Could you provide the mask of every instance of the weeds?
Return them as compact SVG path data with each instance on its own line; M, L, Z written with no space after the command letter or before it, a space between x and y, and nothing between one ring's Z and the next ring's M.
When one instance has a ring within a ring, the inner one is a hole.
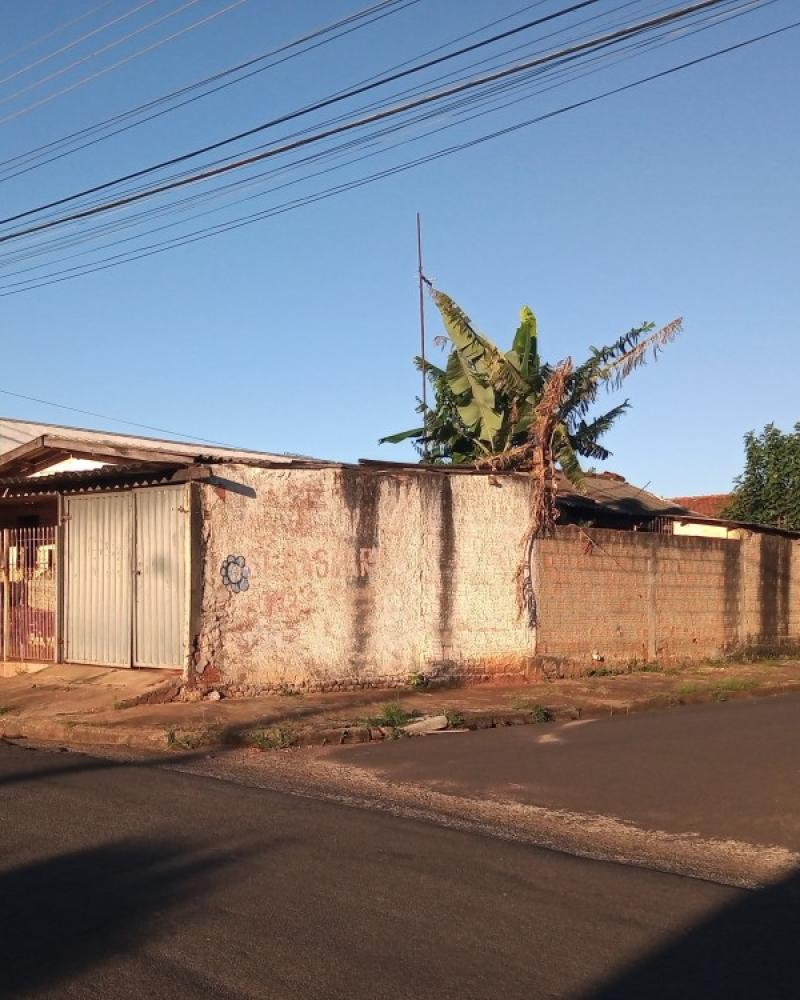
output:
M545 723L553 720L553 715L551 711L539 703L526 699L516 698L512 703L512 707L516 710L528 712L533 723Z
M382 706L380 715L369 717L361 721L366 725L373 728L381 727L392 728L396 728L401 727L420 715L418 711L407 712L398 702L391 702Z
M741 691L747 691L752 690L760 686L758 681L753 679L737 678L726 678L726 679L716 683L712 687L712 697L717 701L726 701L729 694Z
M203 744L205 737L203 733L199 732L182 732L171 727L166 730L165 735L167 748L173 750L195 750Z
M553 720L553 715L551 711L540 704L535 704L530 711L532 722L536 724L549 722Z
M263 751L270 750L287 749L298 745L299 739L296 733L288 727L275 727L270 729L255 731L247 734L247 742L249 746Z
M421 672L414 672L409 675L408 682L409 687L419 690L428 688L430 684L430 678L425 674Z
M760 686L759 681L754 679L730 677L708 684L686 683L679 686L677 690L678 695L709 694L715 701L724 701L732 693L752 690Z
M445 709L442 714L446 715L448 728L457 729L463 728L465 722L464 715L459 711L451 709Z

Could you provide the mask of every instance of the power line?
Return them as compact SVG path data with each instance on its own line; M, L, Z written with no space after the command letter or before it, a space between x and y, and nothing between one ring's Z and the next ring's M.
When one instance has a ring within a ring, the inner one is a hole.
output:
M22 282L28 286L14 290L0 290L0 297L7 297L119 266L123 264L162 253L174 248L201 241L328 198L366 185L495 139L600 101L740 49L799 27L800 20L784 26L682 63L623 85L481 136L422 156L361 178L341 184L270 209L211 227L150 248L144 248L119 260L97 263L74 274L63 276L44 276L34 283Z
M86 33L77 39L16 71L0 80L0 85L10 81L76 46L116 24L129 18L152 4L157 0L145 0L141 4Z
M168 205L150 209L124 219L99 225L77 234L56 237L34 245L30 249L7 255L0 263L43 255L94 239L94 234L102 234L141 225L141 220L154 216L174 214L185 211L196 202L219 198L230 190L261 184L260 179L317 160L339 155L352 147L369 143L375 144L374 140L434 116L440 116L465 106L490 105L487 110L444 126L440 126L411 139L405 139L386 148L341 163L310 176L317 176L381 153L405 143L421 139L480 116L527 99L525 92L530 90L530 82L522 80L511 84L495 85L486 96L456 100L436 111L429 111L405 122L374 132L244 179L193 195ZM721 23L721 18L731 20L751 11L760 0L745 0L733 11L704 13L702 17L678 32L670 28L663 29L663 37L634 41L612 53L604 53L582 60L581 64L602 63L597 69L575 75L568 59L563 60L564 66L536 72L537 79L568 75L568 80L534 91L538 94L602 69L603 62L630 58L645 48L653 49L677 41ZM61 258L69 260L141 238L142 233ZM500 91L521 90L524 96L497 105L497 97ZM6 273L5 278L49 266L44 263ZM183 219L149 230L148 234L183 224ZM190 218L197 218L228 208L230 204L195 214ZM232 204L261 197L277 189L272 189L239 199ZM285 187L308 178L301 177L278 187ZM766 6L778 0L764 0Z
M371 82L342 92L219 141L191 151L54 201L0 220L1 226L54 207L62 205L120 184L177 164L238 141L249 136L355 96L431 67L520 32L550 21L599 2L599 0L582 0L572 5L489 38L409 69L385 76ZM720 0L704 0L705 4L722 2Z
M26 395L5 389L0 388L0 394L76 413L130 426L165 434L180 438L207 444L213 444L223 447L229 448L236 447L221 442L159 427L127 420L92 411L82 409Z
M348 115L340 115L317 124L316 128L335 123L347 119ZM357 110L349 112L349 116L359 112L369 110L374 107L386 103L385 100L376 103L368 104ZM207 167L226 162L234 158L234 156L228 156L211 162L206 164ZM311 128L307 128L293 133L283 138L291 138L295 136L304 135L314 130ZM548 35L541 36L537 39L540 42L547 38L560 34L565 30L572 30L570 29L559 29L558 31L549 33ZM174 177L182 177L187 176L192 172L189 170L175 174L165 179L170 180ZM614 9L616 11L632 5L640 1L638 0L628 0L630 1ZM244 151L244 153L248 153L254 151L265 148L269 144L263 144ZM396 97L402 96L405 93L412 93L420 88L411 88L394 95ZM114 228L118 226L126 226L130 224L126 222L121 223L117 222L106 226L106 228ZM451 73L434 79L423 86L428 86L432 83L440 79L445 79L453 74ZM88 208L93 204L102 204L102 199L98 199L83 206ZM588 23L597 17L592 17L580 22L572 27ZM129 190L137 191L146 189L147 185L143 185ZM478 65L489 60L483 60L473 65ZM56 213L52 213L50 217L55 217ZM733 2L733 0L725 0L725 2ZM463 73L463 70L460 70L456 73ZM752 2L759 2L759 0L752 0ZM101 226L96 228L102 229L105 227ZM598 18L606 15L597 15ZM526 42L526 47L531 44ZM48 219L48 214L43 217ZM494 60L497 57L489 57ZM198 195L201 198L206 195ZM151 213L139 213L145 215ZM157 209L151 211L161 211ZM461 77L466 79L467 77Z
M185 106L289 60L415 4L421 0L408 0L398 8L399 0L383 0L242 62L104 120L0 162L0 168L6 168L5 173L9 179L86 148ZM341 33L236 79L130 124L30 167L8 174L13 164L34 160L38 155L127 119L208 84L240 71L277 54L287 51L353 23L356 25ZM382 11L376 17L361 24L356 23L371 14Z
M71 92L176 39L243 4L248 0L234 0L229 5L188 25L174 33L156 41L126 56L114 63L84 77L55 92L50 94L27 106L5 115L0 120L0 124L13 120L66 94ZM124 42L155 25L175 16L200 0L186 0L179 7L110 45L78 61L85 62L99 54ZM51 75L48 79L58 76L79 63L73 63L70 67ZM5 98L0 104L6 103L12 98ZM34 86L38 87L43 81L39 81ZM34 89L29 86L26 90Z
M700 0L676 10L556 51L474 79L363 117L272 148L215 168L203 170L186 178L157 185L145 191L118 198L104 204L0 236L1 243L131 204L168 191L214 177L331 137L405 112L490 83L516 75L565 56L612 44L616 41L677 20L691 13L719 5L724 0ZM585 4L595 0L585 0Z
M346 120L348 116L353 116L351 115L357 112L351 111L348 113L331 118L316 125L290 134L290 137L307 134L314 129L341 121ZM536 41L540 42L547 38L563 33L563 31L571 29L587 23L600 17L606 16L604 13L591 18L585 19L568 28L549 33L548 35L540 36ZM396 97L402 96L405 93L413 93L429 85L433 82L446 79L455 74L452 73L437 77L430 81L417 87L413 87L394 95ZM235 158L236 156L242 154L233 154L207 163L206 166L210 166L219 163L223 163ZM386 103L386 99L385 99L362 106L358 111L363 110L368 110L374 107L382 105ZM192 167L190 169L170 175L167 179L170 179L187 176L192 172ZM627 0L629 1L613 9L616 11L640 2L640 0ZM270 144L265 143L244 151L246 153L265 148ZM450 42L429 51L436 51L441 48L447 47L448 44L452 44L461 39L455 39ZM494 56L486 60L482 60L472 64L473 65L479 65L498 57ZM363 83L369 82L371 80L377 79L377 76L373 76L362 82L354 86L359 86ZM470 33L466 36L461 36L462 38L478 32L485 29L488 25L484 25L482 28ZM130 189L134 191L146 189L147 185L144 185ZM102 203L102 199L98 199L87 204L89 205ZM547 0L539 0L538 3L530 5L528 6L540 6L542 2L547 2ZM404 63L398 64L401 66L406 65L417 60L408 60ZM192 99L194 101L206 95L199 95L198 97ZM430 53L423 53L422 55L416 58L421 58ZM336 96L344 92L340 91L331 96ZM463 68L462 70L454 71L457 73L463 73ZM524 47L526 47L533 43L527 42ZM723 2L733 2L733 0L723 0ZM392 72L396 67L392 67L388 72ZM521 12L517 11L514 15L508 15L511 16L515 16ZM506 18L502 18L497 20L500 21L508 19ZM760 2L760 0L752 0L752 2ZM56 213L52 213L50 217L54 217ZM305 109L300 109L301 113L303 113ZM490 25L499 22L490 22ZM411 0L411 2L417 2L417 0ZM43 218L49 218L46 214ZM385 14L381 16L389 16ZM19 176L15 174L11 176ZM468 77L461 77L465 79ZM162 114L167 112L161 112ZM87 143L89 146L91 143ZM25 171L20 171L21 173ZM85 205L84 207L89 207Z
M513 83L504 82L489 88L486 95L456 99L438 109L426 112L402 123L367 134L359 138L232 183L193 195L168 205L147 210L126 218L90 228L82 233L63 236L33 244L31 248L6 256L1 263L12 260L22 260L52 252L61 246L68 247L93 239L95 233L101 234L141 225L141 220L156 215L173 214L184 211L195 202L218 198L230 190L259 184L259 179L323 158L340 155L348 149L374 140L429 118L442 115L466 106L490 105L489 109L461 120L471 120L494 110L527 100L525 96L497 105L497 97L501 91L516 90L529 91L530 83L523 78ZM715 11L705 12L686 27L682 26L676 31L668 26L662 30L662 37L656 34L653 38L634 41L610 54L612 59L631 58L626 52L636 54L638 49L659 47L722 23L722 19L730 20L752 11L755 4L770 5L778 0L743 0L737 8L720 13ZM573 56L562 60L564 68L558 67L534 71L537 79L569 74L575 79L589 74L585 73L574 75L569 64L577 57ZM415 141L461 123L457 121L392 145L390 149L407 142ZM315 177L385 151L380 149L375 153L371 153L310 175ZM609 61L609 53L602 52L598 55L581 59L581 65ZM100 250L138 239L145 234L136 234L96 248ZM44 263L8 273L7 277L48 266ZM234 204L260 197L277 189L272 189L237 200ZM229 205L194 214L193 219L225 209ZM150 230L154 232L182 224L179 220ZM90 249L61 259L67 260L98 251ZM304 180L300 178L279 186L286 187Z
M0 65L3 65L32 48L62 32L90 16L111 5L115 0L103 0L105 1L86 12L59 25L55 28L18 48L7 55L0 58Z

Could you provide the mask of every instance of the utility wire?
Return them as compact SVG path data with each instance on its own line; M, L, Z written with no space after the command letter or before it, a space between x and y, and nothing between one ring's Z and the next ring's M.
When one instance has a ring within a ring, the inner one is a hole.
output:
M330 118L313 126L307 127L299 131L291 133L288 137L292 137L307 134L317 128L342 121L346 120L354 114L369 110L375 107L385 105L388 97L380 100L363 105L358 109ZM462 79L467 79L470 73L464 74L464 68L451 73L442 75L426 82L407 89L394 94L392 99L397 98L403 95L418 92L426 87L439 80L444 80L455 75L462 74ZM608 15L602 14L594 17L588 18L578 22L568 28L555 31L543 36L539 36L534 42L528 42L523 45L515 48L527 47L562 33L566 30L572 30L577 27L581 26L599 18ZM240 152L223 157L205 164L205 166L209 166L227 162L242 154ZM169 180L176 178L187 176L196 168L188 168L186 170L171 174L165 179ZM145 190L148 184L145 184L131 188L124 189L122 193L128 193L131 191ZM614 12L639 2L641 0L628 0L628 2L623 4L619 7L614 8ZM257 150L266 148L270 143L264 143L243 151L247 153ZM485 60L481 60L471 64L471 67L480 65L483 63L494 60L501 56L492 56ZM94 204L101 204L103 199L96 199L87 203L82 207L88 207ZM361 81L353 86L358 86L378 78L374 76ZM443 48L450 44L461 39L456 39L437 48ZM400 64L401 67L417 60L413 59ZM44 215L43 218L54 217L57 213L51 213L48 215ZM547 2L547 0L539 0L539 3L529 6L540 6L542 2ZM337 96L344 92L340 91L328 96ZM196 100L206 95L200 95L190 100ZM425 53L415 58L421 58L430 53ZM470 34L474 34L483 29L478 29ZM398 67L393 67L387 72L391 72ZM725 0L725 2L733 2L733 0ZM302 114L305 109L299 109ZM753 0L753 2L759 2L759 0ZM10 176L18 176L18 174L14 174ZM387 13L381 16L388 16ZM20 174L26 171L19 171ZM417 2L417 0L412 0L412 2ZM162 114L167 112L159 112ZM129 128L134 126L127 126ZM514 51L513 49L508 51Z
M316 129L343 121L356 114L371 110L375 107L385 106L388 97L379 101L369 103L358 108L318 123L314 126L305 128L289 134L284 139L308 134ZM425 83L394 94L391 99L397 99L402 96L418 92L438 81L460 74L462 79L469 79L469 71L464 76L464 68L454 72L433 78ZM602 14L581 21L567 29L560 29L543 36L539 36L534 43L529 42L524 44L524 47L528 47L532 44L540 43L546 39L591 22L599 17L603 17L608 15ZM270 143L265 143L219 159L213 160L205 164L206 167L228 162L238 156L266 148ZM168 176L163 180L169 180L189 176L195 168L191 168ZM629 1L607 13L612 13L640 2L640 0L627 0ZM147 189L147 184L125 189L120 193L128 193ZM499 56L493 56L486 60L482 60L471 65L467 70L486 62L496 60ZM86 203L82 207L90 207L95 204L102 204L104 199L95 199ZM53 212L42 215L42 219L56 217L57 213ZM726 2L734 2L734 0L726 0ZM509 60L505 65L511 65ZM754 3L760 0L753 0Z
M404 77L485 46L512 35L566 15L582 8L596 4L600 0L580 0L580 2L496 35L425 63L381 78L317 102L214 143L191 151L68 196L0 220L0 226L48 209L71 202L86 196L176 164L233 143L274 126L321 109ZM722 0L702 0L705 4L718 3Z
M96 144L123 132L155 119L267 70L378 20L398 11L388 8L395 8L401 0L383 0L369 6L245 61L99 122L0 162L0 169L5 168L5 173L11 178ZM9 175L7 171L19 162L28 163L39 155L68 144L74 140L97 132L201 87L233 74L273 56L287 51L353 23L356 25L334 36L234 80L129 124L58 155ZM362 24L356 23L367 16L382 11L379 16ZM414 5L421 0L407 0L398 10Z
M680 19L690 13L719 5L723 0L700 0L676 10L559 50L433 93L305 137L272 148L215 168L204 170L185 178L154 186L148 190L118 198L106 203L0 236L0 243L5 242L114 209L184 186L214 177L357 128L388 118L462 92L510 77L565 56L612 44L616 41ZM0 220L3 224L14 219ZM32 210L23 215L32 215Z
M103 0L105 1L86 12L59 25L55 28L18 48L0 59L0 65L2 65L18 57L18 56L57 35L90 16L111 5L115 0Z
M0 388L0 394L31 402L109 421L169 435L175 437L207 444L213 444L227 448L236 447L221 442L159 427L127 420L50 401L26 395Z
M350 148L368 143L374 144L376 139L434 116L453 113L463 121L512 105L526 99L532 83L524 78L512 83L504 82L489 88L486 95L455 100L438 109L431 110L399 124L366 135L289 163L213 189L193 195L167 205L149 209L123 219L90 228L81 233L57 237L33 244L31 248L6 256L0 260L0 267L13 260L23 260L93 240L95 235L141 226L146 219L158 215L172 215L186 211L199 201L216 200L235 188L261 186L260 179L323 158L337 157ZM594 62L606 63L634 57L644 48L652 49L680 40L689 36L750 12L762 0L745 0L732 10L706 12L688 26L681 25L676 31L672 26L662 30L662 36L635 40L617 50L582 59L580 65L590 65ZM533 71L537 79L545 79L572 74L574 80L598 71L597 69L575 74L569 63L577 57L563 59L563 68L557 64L549 69ZM71 256L81 256L138 239L147 234L137 234ZM459 119L449 125L436 128L414 138L390 145L389 150L405 142L415 141L459 124ZM497 105L499 93L521 89L523 96ZM461 107L490 105L488 110L464 119ZM7 277L48 266L46 262L6 273ZM179 225L185 220L179 220L149 230L148 234ZM271 189L237 200L233 204L259 197L276 189ZM223 210L231 204L193 215L192 219ZM339 169L366 156L335 165L331 169ZM567 81L533 91L539 94ZM772 4L778 0L764 0L764 5ZM290 182L294 185L305 178L301 177Z
M128 63L182 36L239 6L249 0L235 0L227 6L209 15L204 16L181 29L134 52L112 64L86 76L53 93L48 95L25 107L9 113L0 118L0 124L13 120L35 109L79 88L92 81L111 72ZM114 44L116 45L160 22L175 16L179 13L198 2L200 0L187 0L181 6ZM0 103L6 103L10 98ZM115 46L106 46L107 49Z
M7 297L119 266L125 263L159 254L173 248L201 241L293 210L363 186L498 138L608 98L740 49L800 27L800 20L671 67L628 83L495 131L439 150L361 178L341 184L282 205L189 234L174 241L167 241L169 245L143 248L121 260L98 263L75 274L64 276L46 276L34 283L24 283L27 287L0 291L0 297Z
M398 125L391 126L300 159L180 200L167 205L149 209L123 219L93 227L78 234L57 237L33 244L30 249L6 256L0 260L0 267L13 260L24 260L95 239L95 235L141 226L145 220L154 216L183 213L199 201L216 200L231 191L243 187L261 186L263 178L324 158L339 157L350 148L369 143L374 145L376 139L429 118L454 112L460 115L460 119L387 147L392 149L403 143L415 141L479 116L526 100L532 84L524 79L511 84L503 83L491 88L498 92L477 98L457 99L440 109L426 112ZM730 20L750 12L760 0L746 0L733 10L706 12L690 26L681 26L677 31L670 27L663 30L663 36L636 40L614 52L604 52L581 61L580 65L600 63L598 68L576 74L568 58L562 67L557 66L536 73L537 81L568 75L565 80L547 87L538 87L533 93L541 93L600 70L609 62L634 57L646 48L651 50L674 42L722 23L721 19ZM141 238L141 233L70 256L77 257ZM197 218L276 190L271 188L246 198L191 216ZM464 119L460 108L467 106L490 105L488 109ZM523 96L498 104L497 100L501 91L522 90ZM2 275L7 277L48 266L42 263ZM178 220L148 231L150 233L180 225L187 220ZM332 169L339 169L366 157L335 164ZM385 147L368 156L388 151ZM293 185L306 178L301 178L289 182ZM767 5L778 0L765 0Z
M4 84L71 49L92 37L106 30L115 24L127 19L156 2L156 0L145 0L141 4L105 23L63 46L25 66L0 80L0 85Z

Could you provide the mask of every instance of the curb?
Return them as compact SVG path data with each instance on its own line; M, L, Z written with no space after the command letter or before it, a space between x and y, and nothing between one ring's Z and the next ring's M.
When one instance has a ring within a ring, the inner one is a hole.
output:
M127 726L123 724L105 725L82 721L28 718L11 714L0 718L0 739L11 741L31 739L68 746L100 747L109 746L148 750L209 750L231 748L249 748L263 750L358 744L413 737L401 728L342 725L303 729L295 727L290 720L265 726L255 725L232 734L225 731L224 725L167 725L156 727ZM563 704L543 706L548 718L541 718L541 710L463 710L461 726L440 731L452 733L598 718L733 700L750 700L768 696L800 692L800 681L759 688L737 691L701 691L684 694L663 692L648 699L617 708L602 704L569 705Z

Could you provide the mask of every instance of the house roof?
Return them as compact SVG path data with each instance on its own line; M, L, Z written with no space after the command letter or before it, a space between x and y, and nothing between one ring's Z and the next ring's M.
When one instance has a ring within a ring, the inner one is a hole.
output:
M730 504L732 497L730 493L688 496L673 498L673 502L683 506L692 512L704 517L719 518L726 507Z
M633 517L674 516L689 513L687 509L675 501L663 498L641 487L628 483L623 477L613 473L603 473L595 475L585 475L582 492L575 488L561 472L557 476L558 501L566 506L604 509L619 514Z
M290 465L299 460L305 463L315 463L319 460L298 456L241 449L201 442L176 441L22 421L0 417L0 475L36 475L67 459L76 459L99 465L112 465L142 462L159 465L206 463L246 463L270 465Z

